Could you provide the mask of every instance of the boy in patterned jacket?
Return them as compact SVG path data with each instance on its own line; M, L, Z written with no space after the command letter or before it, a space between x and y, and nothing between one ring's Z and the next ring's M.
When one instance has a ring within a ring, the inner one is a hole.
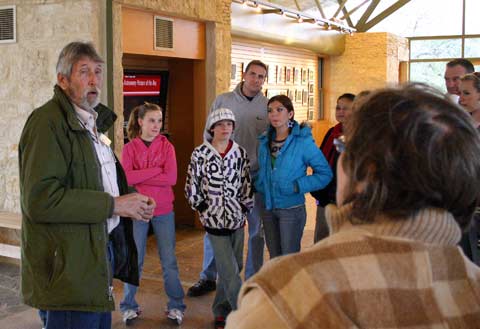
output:
M204 135L204 143L194 149L188 169L185 191L186 198L193 209L199 212L200 220L206 231L214 251L214 255L218 272L218 287L212 308L215 318L215 328L223 328L225 324L225 319L229 313L237 308L237 298L242 282L240 277L243 261L244 230L246 215L253 206L253 193L251 189L251 180L249 172L249 162L246 151L231 139L235 124L235 117L231 110L224 108L220 108L211 112L208 118Z

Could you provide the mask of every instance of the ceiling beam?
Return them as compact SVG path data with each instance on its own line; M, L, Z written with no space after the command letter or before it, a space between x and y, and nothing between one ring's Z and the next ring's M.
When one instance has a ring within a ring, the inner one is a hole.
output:
M326 19L326 16L323 10L323 8L320 2L320 0L315 0L315 2L320 13L322 18Z
M350 27L354 27L353 23L349 14L351 13L347 11L346 7L345 7L342 9L343 15L340 19L341 20L345 19L347 22L347 23Z
M358 21L356 25L357 31L359 26L363 26L367 21L370 17L376 8L380 1L381 0L372 0L370 4L366 10Z
M364 1L351 10L347 12L346 13L346 8L344 8L344 16L339 19L341 20L346 19L359 9L367 3L371 1L372 0L364 0Z
M338 4L339 2L339 7L338 7L336 12L335 13L332 17L332 18L336 18L337 16L344 7L347 1L348 0L337 0Z
M373 18L361 27L361 29L357 28L358 33L359 32L365 32L383 20L402 7L406 4L412 0L398 0L398 1L382 12Z
M296 7L298 11L302 11L302 10L299 4L298 0L294 0Z
M346 19L349 26L351 27L355 27L351 19L351 15L366 4L372 0L364 0L364 1L349 11L348 12L345 6L343 10L344 16L339 19L342 20Z

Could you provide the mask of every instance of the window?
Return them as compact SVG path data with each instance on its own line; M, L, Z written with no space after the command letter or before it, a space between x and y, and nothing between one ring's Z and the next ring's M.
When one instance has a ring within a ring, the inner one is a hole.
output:
M478 16L480 12L480 1L476 0L466 0L465 13L465 34L480 34L480 25L479 21Z
M438 89L444 92L446 92L444 77L445 66L448 61L441 61L439 62L412 62L410 65L410 81L415 82L420 82L425 83Z
M476 58L480 58L480 38L465 38L465 42L464 55L465 57Z
M445 66L448 61L457 58L465 58L470 60L478 70L479 61L474 59L480 58L480 25L478 22L478 13L480 10L480 1L476 0L439 0L428 5L429 15L425 16L433 22L439 22L444 28L435 24L431 26L435 33L430 35L425 29L423 36L411 35L410 40L410 80L417 82L424 82L446 92L443 76L445 71ZM421 30L422 22L421 24L422 16L417 21L419 27L417 31ZM431 0L424 0L430 3ZM422 1L418 1L417 5Z
M450 58L455 58L462 57L462 41L460 37L455 39L430 39L412 40L410 43L410 59L427 59Z

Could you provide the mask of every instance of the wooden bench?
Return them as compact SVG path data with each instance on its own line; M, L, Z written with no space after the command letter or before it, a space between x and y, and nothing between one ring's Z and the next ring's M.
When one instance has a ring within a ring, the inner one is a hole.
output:
M21 230L21 215L9 212L0 211L0 228L3 228L15 230ZM16 245L8 244L4 243L0 243L0 256L8 257L18 259L20 259L20 246Z

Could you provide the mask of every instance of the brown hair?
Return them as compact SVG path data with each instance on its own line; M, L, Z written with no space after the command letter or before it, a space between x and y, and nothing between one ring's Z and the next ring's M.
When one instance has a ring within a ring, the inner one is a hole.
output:
M424 85L415 84L396 89L384 89L372 94L351 117L352 124L346 136L346 150L341 164L350 181L346 189L345 201L353 203L353 217L363 221L373 221L376 216L383 214L395 219L413 215L422 208L433 207L444 209L452 213L461 227L467 226L479 202L480 170L480 138L467 113L454 105L438 92Z
M294 110L293 103L289 97L285 95L275 95L268 100L267 106L276 101L280 102L287 110L289 112L295 111ZM292 119L293 121L293 116Z
M135 107L130 114L128 123L127 128L127 134L129 141L141 135L141 128L138 122L139 118L143 119L146 113L150 111L158 111L162 112L161 107L153 103L146 102L143 104Z
M467 73L473 73L475 70L473 65L469 60L462 58L458 58L448 62L446 65L447 67L451 68L458 65L463 67Z
M244 73L248 72L249 68L253 65L259 66L263 68L267 73L267 68L266 64L259 60L251 60L247 65Z
M337 102L341 99L345 99L351 101L349 102L353 102L356 96L354 94L350 93L345 93L341 95L337 98Z
M461 81L472 81L473 85L477 91L478 92L480 92L480 72L472 72L474 73L469 73L465 75L460 78Z

